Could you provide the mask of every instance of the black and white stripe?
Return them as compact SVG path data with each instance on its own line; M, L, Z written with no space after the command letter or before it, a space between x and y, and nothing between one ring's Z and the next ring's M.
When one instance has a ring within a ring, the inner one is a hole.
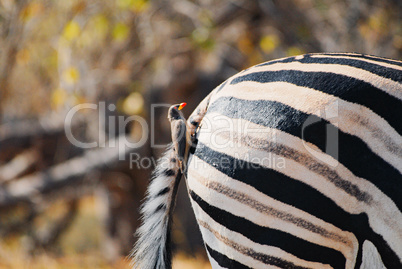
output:
M171 268L170 230L172 213L175 203L175 198L180 180L182 175L173 149L173 145L171 144L164 155L160 158L147 191L147 197L141 209L143 223L136 233L137 241L131 255L133 268L143 269L164 268Z
M190 153L187 174L187 183L191 200L213 268L362 268L402 268L402 119L402 62L372 56L349 53L313 54L285 58L265 63L249 68L230 78L214 90L200 105L190 118L188 123L194 126L192 133L198 139Z

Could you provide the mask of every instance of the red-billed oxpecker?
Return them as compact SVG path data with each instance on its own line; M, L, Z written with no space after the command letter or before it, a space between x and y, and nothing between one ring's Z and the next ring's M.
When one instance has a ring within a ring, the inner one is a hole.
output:
M184 103L185 102L171 106L168 112L168 118L171 124L171 131L173 147L176 154L176 157L179 164L180 169L183 174L185 173L185 169L184 165L185 161L185 156L187 156L188 149L189 149L188 145L189 141L186 122L185 118L180 110L188 104Z

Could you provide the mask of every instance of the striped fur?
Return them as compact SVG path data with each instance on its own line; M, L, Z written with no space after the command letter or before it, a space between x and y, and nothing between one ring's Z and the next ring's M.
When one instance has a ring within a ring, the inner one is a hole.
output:
M137 240L130 256L132 260L132 267L135 269L167 269L172 267L171 263L170 232L170 228L172 221L172 215L175 204L176 196L178 187L182 174L173 143L168 146L166 151L163 156L159 159L146 194L146 199L141 207L142 223L136 233ZM201 103L198 108L189 119L189 128L188 132L189 136L194 136L196 130L201 120L206 112L206 108L209 100L209 96ZM184 156L185 161L188 156Z
M192 204L213 268L402 268L402 120L402 62L372 56L348 53L302 55L272 61L249 68L230 78L210 93L188 120L193 127L192 134L197 138L189 157L186 179Z
M170 230L171 222L171 217L174 207L177 190L182 174L181 174L172 145L170 145L165 153L159 160L151 182L147 191L147 196L141 209L143 223L136 232L137 240L136 244L131 255L132 256L133 268L142 269L167 268L171 268Z

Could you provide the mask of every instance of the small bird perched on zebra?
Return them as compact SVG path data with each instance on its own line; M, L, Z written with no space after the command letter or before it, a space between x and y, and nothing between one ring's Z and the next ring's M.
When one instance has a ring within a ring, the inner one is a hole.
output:
M143 223L137 233L138 239L133 251L134 269L171 269L170 234L171 219L178 185L182 174L186 174L186 182L190 198L212 268L402 268L402 120L402 61L352 53L324 53L295 56L267 62L249 68L231 77L216 88L201 102L185 124L176 104L169 113L171 121L173 142L159 162L148 190L147 199L142 207ZM185 128L186 138L179 135Z
M182 104L177 104L170 107L168 113L168 119L171 124L171 128L172 142L174 150L176 154L176 158L179 163L179 166L182 173L184 173L184 168L185 158L187 154L189 147L187 146L190 141L190 139L188 136L187 128L186 124L186 120L180 110L186 106L186 103L180 103Z

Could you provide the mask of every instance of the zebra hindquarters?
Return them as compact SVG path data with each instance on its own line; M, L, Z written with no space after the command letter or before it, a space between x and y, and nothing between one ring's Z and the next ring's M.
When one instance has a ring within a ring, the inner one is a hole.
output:
M353 268L361 265L364 254L363 244L372 244L378 255L397 265L400 261L392 247L398 246L400 225L397 218L391 219L398 212L391 200L373 184L366 179L358 177L339 161L351 150L365 146L360 142L348 150L336 143L356 141L322 118L295 110L282 104L265 100L245 100L233 98L216 97L209 107L199 132L197 146L189 162L187 183L192 204L203 238L213 268L320 268ZM327 147L335 143L337 147ZM343 109L338 103L336 108Z

